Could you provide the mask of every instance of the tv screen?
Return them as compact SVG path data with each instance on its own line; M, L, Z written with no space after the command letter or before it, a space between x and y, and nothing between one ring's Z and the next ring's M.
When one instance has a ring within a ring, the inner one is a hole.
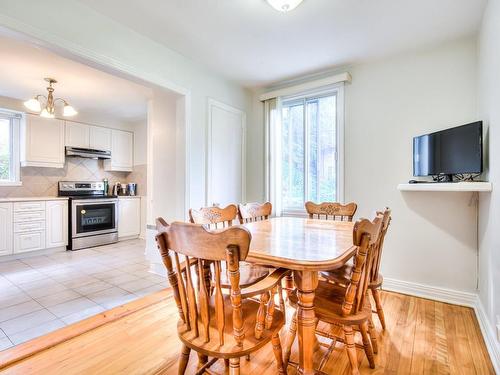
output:
M413 138L413 170L414 176L426 176L444 174L446 175L482 173L482 121L477 122Z

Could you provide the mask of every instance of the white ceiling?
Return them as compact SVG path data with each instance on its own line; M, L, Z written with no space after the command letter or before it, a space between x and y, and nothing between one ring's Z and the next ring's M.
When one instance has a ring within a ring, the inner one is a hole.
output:
M54 95L65 99L83 115L105 118L111 118L120 121L133 121L146 118L147 101L151 94L150 89L135 83L95 69L75 61L67 59L47 50L18 39L7 33L0 36L0 95L25 101L37 94L47 95L45 77L52 77L58 80L55 89Z
M280 80L413 49L417 49L473 34L479 26L486 0L306 0L295 10L286 14L279 13L270 7L265 0L151 0L145 1L103 0L78 0L97 11L114 19L184 55L217 71L229 78L247 86L257 86L269 84Z

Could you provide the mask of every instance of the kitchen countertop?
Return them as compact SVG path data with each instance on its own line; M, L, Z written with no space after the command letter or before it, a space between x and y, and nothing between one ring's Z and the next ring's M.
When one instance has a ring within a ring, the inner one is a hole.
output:
M118 196L118 199L134 199L141 198L141 196Z
M0 198L0 203L14 202L33 201L43 201L64 200L68 200L68 197L58 197L53 196L49 197L20 197L4 198Z

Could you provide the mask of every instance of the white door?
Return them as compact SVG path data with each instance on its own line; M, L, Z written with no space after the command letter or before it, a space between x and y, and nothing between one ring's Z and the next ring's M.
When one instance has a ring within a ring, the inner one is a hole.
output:
M66 127L65 146L80 148L89 148L89 136L90 128L88 125L69 121L66 121Z
M207 205L215 205L224 207L232 203L237 204L245 201L245 152L245 113L237 109L215 101L210 100L209 105L209 115L207 169Z
M46 248L50 248L62 246L66 246L68 237L68 202L64 200L59 200L55 201L46 201Z
M12 231L13 231L12 225L13 219L12 212L12 203L0 203L0 256L12 254L13 250L13 242L12 244L13 235Z

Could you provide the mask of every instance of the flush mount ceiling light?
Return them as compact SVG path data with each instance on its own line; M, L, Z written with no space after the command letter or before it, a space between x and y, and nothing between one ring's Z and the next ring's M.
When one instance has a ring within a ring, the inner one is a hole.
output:
M272 7L281 12L288 12L296 8L297 6L301 4L303 0L266 0Z
M34 112L40 112L40 117L51 118L55 118L55 106L56 102L61 101L63 104L63 111L62 115L66 117L74 116L78 113L67 101L61 98L54 98L53 95L54 89L52 85L58 82L52 78L45 78L43 79L49 83L49 87L46 88L48 92L48 96L42 95L36 95L35 97L24 102L25 107Z

